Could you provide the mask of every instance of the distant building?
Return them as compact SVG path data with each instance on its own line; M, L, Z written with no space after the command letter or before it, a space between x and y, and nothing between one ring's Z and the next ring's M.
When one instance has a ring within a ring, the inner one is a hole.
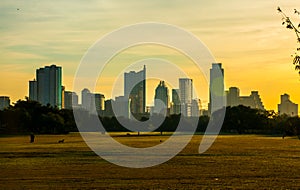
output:
M4 110L4 109L9 107L10 105L10 98L7 96L0 96L0 110Z
M104 110L105 104L105 96L102 94L96 93L95 95L94 93L95 104L97 112L102 111Z
M209 114L212 114L212 112L217 110L218 109L219 109L222 104L224 95L224 70L222 67L222 63L212 63L212 67L210 70L209 98L209 102L208 107ZM214 102L211 101L213 100Z
M282 103L278 104L278 111L280 115L287 114L285 115L294 116L298 116L298 104L293 103L290 99L290 96L287 94L283 94L285 95L281 95L281 102Z
M113 108L114 100L110 99L109 100L105 100L105 107L104 116L107 117L111 117L115 116L114 111L113 113Z
M65 91L64 94L64 108L67 109L73 109L73 106L78 107L78 95L74 92L69 91Z
M192 79L186 78L180 78L179 81L179 92L180 94L181 110L182 108L181 112L184 116L189 117L190 117L192 113L191 112L192 101L193 95L193 83Z
M119 117L130 118L130 99L128 102L128 99L124 96L118 96L120 97L116 97L114 103L113 101L113 106L114 110L113 111L116 117Z
M56 65L50 65L52 66L48 66L36 70L36 79L38 80L29 81L29 99L32 100L40 102L43 106L49 104L50 106L57 107L60 109L62 108L62 74L61 67L57 67Z
M65 86L62 86L62 109L65 109L64 104L65 106Z
M265 110L265 109L259 94L258 91L252 91L250 95L251 96L240 96L240 92L239 88L235 87L230 87L228 91L226 91L227 101L227 106L233 107L236 106L241 105L255 109Z
M250 96L240 96L239 99L239 104L242 105L249 107L253 109L256 109L265 110L265 109L262 102L260 97L258 93L258 91L252 91Z
M180 94L179 89L172 89L172 96L171 109L170 113L171 111L171 115L177 114L176 115L180 114L181 110L181 104L179 94Z
M91 111L89 110L91 110L92 96L91 91L90 93L89 89L85 88L81 91L81 105L83 109Z
M160 81L160 82L156 89L155 90L154 107L154 113L160 114L162 111L163 110L167 111L169 106L169 94L167 86L166 86L164 81Z
M34 101L38 101L37 90L37 81L34 79L33 81L29 81L29 100Z
M146 111L146 67L144 66L143 70L139 71L140 72L131 71L127 73L124 73L124 95L125 97L131 99L130 110L134 115L141 115L145 113Z
M94 94L89 91L90 90L86 88L81 91L82 103L81 107L84 109L89 111L90 112L94 112L96 111L97 113L102 115L102 111L104 111L105 107L105 96L102 94L98 93Z
M240 90L236 87L230 87L228 91L226 91L227 99L227 106L233 107L236 106L240 105L240 100L239 102L240 94Z
M199 117L200 115L200 108L201 102L200 104L200 99L193 99L192 101L191 112L191 116L194 117Z

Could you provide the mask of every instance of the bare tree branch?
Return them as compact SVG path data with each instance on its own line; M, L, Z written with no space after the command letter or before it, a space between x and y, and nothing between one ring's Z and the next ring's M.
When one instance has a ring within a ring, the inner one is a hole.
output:
M294 31L296 35L297 39L297 43L299 43L300 45L300 23L297 25L295 25L293 21L291 21L290 17L289 17L284 13L280 7L278 7L277 10L281 15L283 20L282 25L284 25L286 28ZM300 76L300 56L298 52L300 52L300 47L296 49L296 52L293 61L294 66L295 64L295 71L296 69L299 73ZM294 9L294 13L298 15L300 19L300 12L296 9Z

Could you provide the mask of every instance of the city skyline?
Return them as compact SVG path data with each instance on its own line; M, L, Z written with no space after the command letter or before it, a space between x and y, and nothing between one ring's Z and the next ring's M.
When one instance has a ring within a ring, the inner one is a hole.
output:
M189 1L169 3L157 1L137 1L133 0L129 2L117 1L94 1L84 5L76 1L70 5L67 1L53 3L47 2L41 2L37 3L33 1L21 2L7 1L3 0L0 9L2 14L1 43L0 47L1 51L0 70L1 82L10 77L8 82L2 82L0 88L0 96L9 96L12 103L27 96L28 88L28 79L34 79L32 68L37 68L54 63L65 68L65 75L62 83L72 92L73 78L81 58L89 47L97 40L106 34L125 25L151 21L169 23L183 28L195 35L206 44L216 58L217 62L222 62L226 71L225 86L238 86L246 96L253 90L259 91L266 109L277 110L277 105L280 101L280 95L287 92L295 102L300 102L299 86L300 82L298 74L294 70L291 56L297 44L293 33L284 29L281 25L281 17L275 9L279 6L294 19L296 15L293 15L294 8L299 8L299 3L291 0L280 0L275 2L265 1L242 1L234 0L226 3L219 1ZM143 57L150 52L138 48L124 53L122 60L129 63L135 56ZM153 53L157 57L168 57L172 60L176 59L184 65L185 61L177 55L166 50ZM204 103L208 102L208 95L204 93L199 97ZM110 97L108 86L102 93ZM106 79L112 82L113 78L107 74ZM116 68L112 66L109 73L115 72Z
M169 88L164 81L160 81L157 87L153 90L155 94L153 98L153 105L147 104L141 104L145 106L139 106L139 102L145 102L146 96L145 91L150 92L147 89L146 66L144 65L142 70L124 72L124 96L117 96L106 99L104 94L97 92L90 92L88 88L81 89L81 104L79 104L79 98L76 92L67 91L61 82L62 80L62 67L53 65L42 68L36 69L36 79L29 81L29 87L28 96L29 100L37 101L44 105L48 104L54 107L72 109L73 106L82 108L86 110L91 110L93 102L98 113L105 110L105 101L113 101L115 105L119 108L117 115L129 118L129 109L133 114L155 113L159 113L162 106L156 99L160 99L165 104L167 109L169 109L168 114L177 114L181 111L183 115L190 117L204 111L210 112L208 103L207 107L201 103L201 99L193 96L193 79L187 78L178 78L178 86L174 89L170 88L172 93L169 96ZM223 83L217 82L218 87L216 92L223 95L227 100L225 105L230 107L242 105L255 109L266 110L258 91L251 91L250 96L241 96L239 87L230 87L226 90ZM298 115L298 104L294 103L290 100L290 95L284 93L280 98L280 103L278 103L277 111L279 114ZM211 90L219 71L224 78L225 71L222 67L222 63L211 63L212 67L210 70L210 86ZM10 105L10 96L0 96L1 100L1 108L2 110ZM125 100L137 97L142 94L137 100ZM145 111L136 112L138 108ZM148 108L154 109L149 111ZM131 105L130 108L126 105ZM51 89L54 90L50 93Z

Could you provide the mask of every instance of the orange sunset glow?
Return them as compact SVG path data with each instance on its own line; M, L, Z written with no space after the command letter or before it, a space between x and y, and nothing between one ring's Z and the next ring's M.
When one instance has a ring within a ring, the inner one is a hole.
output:
M83 3L79 1L32 1L6 1L1 1L0 11L1 17L0 36L1 40L0 47L0 96L9 96L12 102L25 98L28 94L28 81L34 79L36 69L46 65L55 64L62 67L63 83L67 90L73 91L73 78L83 55L95 42L105 35L123 26L145 22L158 22L171 24L180 27L193 34L206 45L213 55L216 61L221 63L225 71L225 89L234 86L239 88L242 95L249 95L252 90L258 91L266 109L277 111L277 105L280 101L280 95L286 93L290 95L292 101L298 104L300 103L300 77L292 64L292 55L297 46L296 37L294 33L284 28L281 24L281 17L276 10L279 5L294 20L299 19L293 13L294 8L300 8L300 2L292 0L264 1L259 0L201 1L192 0L184 1L145 1L135 0L123 1L119 0L89 1ZM165 59L188 72L193 80L203 107L207 108L209 80L193 71L190 61L180 53L168 48L157 46L132 47L123 52L110 63L103 75L104 81L98 81L101 86L97 86L96 90L104 94L107 99L111 98L112 88L109 84L116 80L113 76L122 74L117 65L123 63L130 64L142 59L149 58ZM157 79L147 82L147 106L152 103L154 95L154 90L158 83ZM150 73L160 72L160 68L152 68L146 71ZM121 95L122 90L115 89L115 95ZM138 66L135 70L141 70Z

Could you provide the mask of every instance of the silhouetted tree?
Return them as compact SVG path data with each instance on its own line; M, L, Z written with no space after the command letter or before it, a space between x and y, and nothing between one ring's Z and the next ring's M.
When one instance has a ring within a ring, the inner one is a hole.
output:
M283 137L286 136L298 136L299 140L300 138L300 118L298 117L289 117L286 115L285 115L281 118L283 118L283 122L279 123L281 128L282 128L283 132Z
M295 24L281 9L280 7L277 8L278 12L282 15L282 21L283 19L282 26L283 24L286 28L294 31L296 35L297 39L297 43L300 43L300 22L299 24ZM300 45L296 50L294 57L293 63L295 66L295 71L296 69L299 73L300 75L300 57L299 53L300 49ZM294 13L300 16L300 12L295 9L294 8Z
M1 112L0 120L1 122L0 128L1 128L0 132L3 134L15 134L46 133L66 133L70 130L65 126L74 124L74 118L70 116L70 113L66 114L64 111L57 109L59 108L54 108L49 105L47 106L42 106L39 102L31 101L27 99L26 101L20 100L13 105ZM65 118L68 120L66 122Z
M263 131L266 127L268 122L267 114L263 111L256 109L252 109L248 107L242 105L238 105L240 106L232 107L227 107L226 109L226 113L222 129L222 131L227 132L238 132L239 134L248 133L257 133Z
M209 117L207 116L200 116L199 119L197 128L197 132L205 132L206 129L209 122Z

